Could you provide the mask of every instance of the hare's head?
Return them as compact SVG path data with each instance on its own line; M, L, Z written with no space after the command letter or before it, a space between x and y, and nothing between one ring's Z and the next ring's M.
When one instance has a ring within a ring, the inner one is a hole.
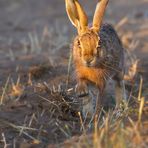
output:
M92 27L89 27L88 24L88 20L87 16L82 8L82 7L78 1L79 0L65 0L66 6L66 10L69 18L71 22L77 29L78 33L77 40L77 44L79 49L81 58L84 65L89 66L93 66L96 64L97 58L99 54L99 45L100 38L98 35L99 32L101 27L102 21L106 6L107 6L108 0L101 0L97 5L93 20Z

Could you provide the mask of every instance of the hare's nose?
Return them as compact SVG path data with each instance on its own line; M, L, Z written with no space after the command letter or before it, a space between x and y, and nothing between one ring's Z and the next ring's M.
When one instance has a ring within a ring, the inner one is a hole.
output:
M89 66L91 66L91 64L93 60L94 59L90 59L86 61L86 65Z

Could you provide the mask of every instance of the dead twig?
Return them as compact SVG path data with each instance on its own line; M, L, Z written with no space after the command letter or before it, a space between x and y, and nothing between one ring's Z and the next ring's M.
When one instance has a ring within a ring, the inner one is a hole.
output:
M0 100L0 105L2 105L4 100L4 95L5 97L6 90L8 86L10 78L10 76L8 76L7 80L3 89L3 90Z
M2 133L2 140L1 140L4 144L4 148L7 148L8 146L7 141L6 143L6 138L4 133Z

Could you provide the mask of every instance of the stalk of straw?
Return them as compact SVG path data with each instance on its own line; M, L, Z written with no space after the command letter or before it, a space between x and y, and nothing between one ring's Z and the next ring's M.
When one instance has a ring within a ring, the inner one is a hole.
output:
M6 88L7 89L10 78L10 76L8 76L7 80L4 87L0 100L0 105L4 104L3 103L4 97L6 92Z

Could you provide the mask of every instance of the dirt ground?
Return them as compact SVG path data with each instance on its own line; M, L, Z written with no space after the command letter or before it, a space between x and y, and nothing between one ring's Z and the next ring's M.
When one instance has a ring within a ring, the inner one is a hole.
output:
M73 94L75 83L72 75L67 87L68 66L70 51L70 45L76 33L75 29L71 24L68 19L65 9L64 1L60 0L0 0L0 99L0 148L4 146L6 141L8 147L30 147L35 145L35 147L53 147L76 135L81 135L80 122L76 111L79 111L79 107L74 108L77 103L74 103L75 94ZM139 59L138 73L143 77L144 81L143 87L145 99L147 99L148 91L147 87L148 85L148 29L148 0L136 0L132 1L126 0L122 1L116 0L110 1L106 13L104 21L113 24L122 40L124 47L128 49L134 58ZM91 22L97 0L92 1L88 0L80 0L88 14L90 22ZM144 122L146 119L145 115Z

